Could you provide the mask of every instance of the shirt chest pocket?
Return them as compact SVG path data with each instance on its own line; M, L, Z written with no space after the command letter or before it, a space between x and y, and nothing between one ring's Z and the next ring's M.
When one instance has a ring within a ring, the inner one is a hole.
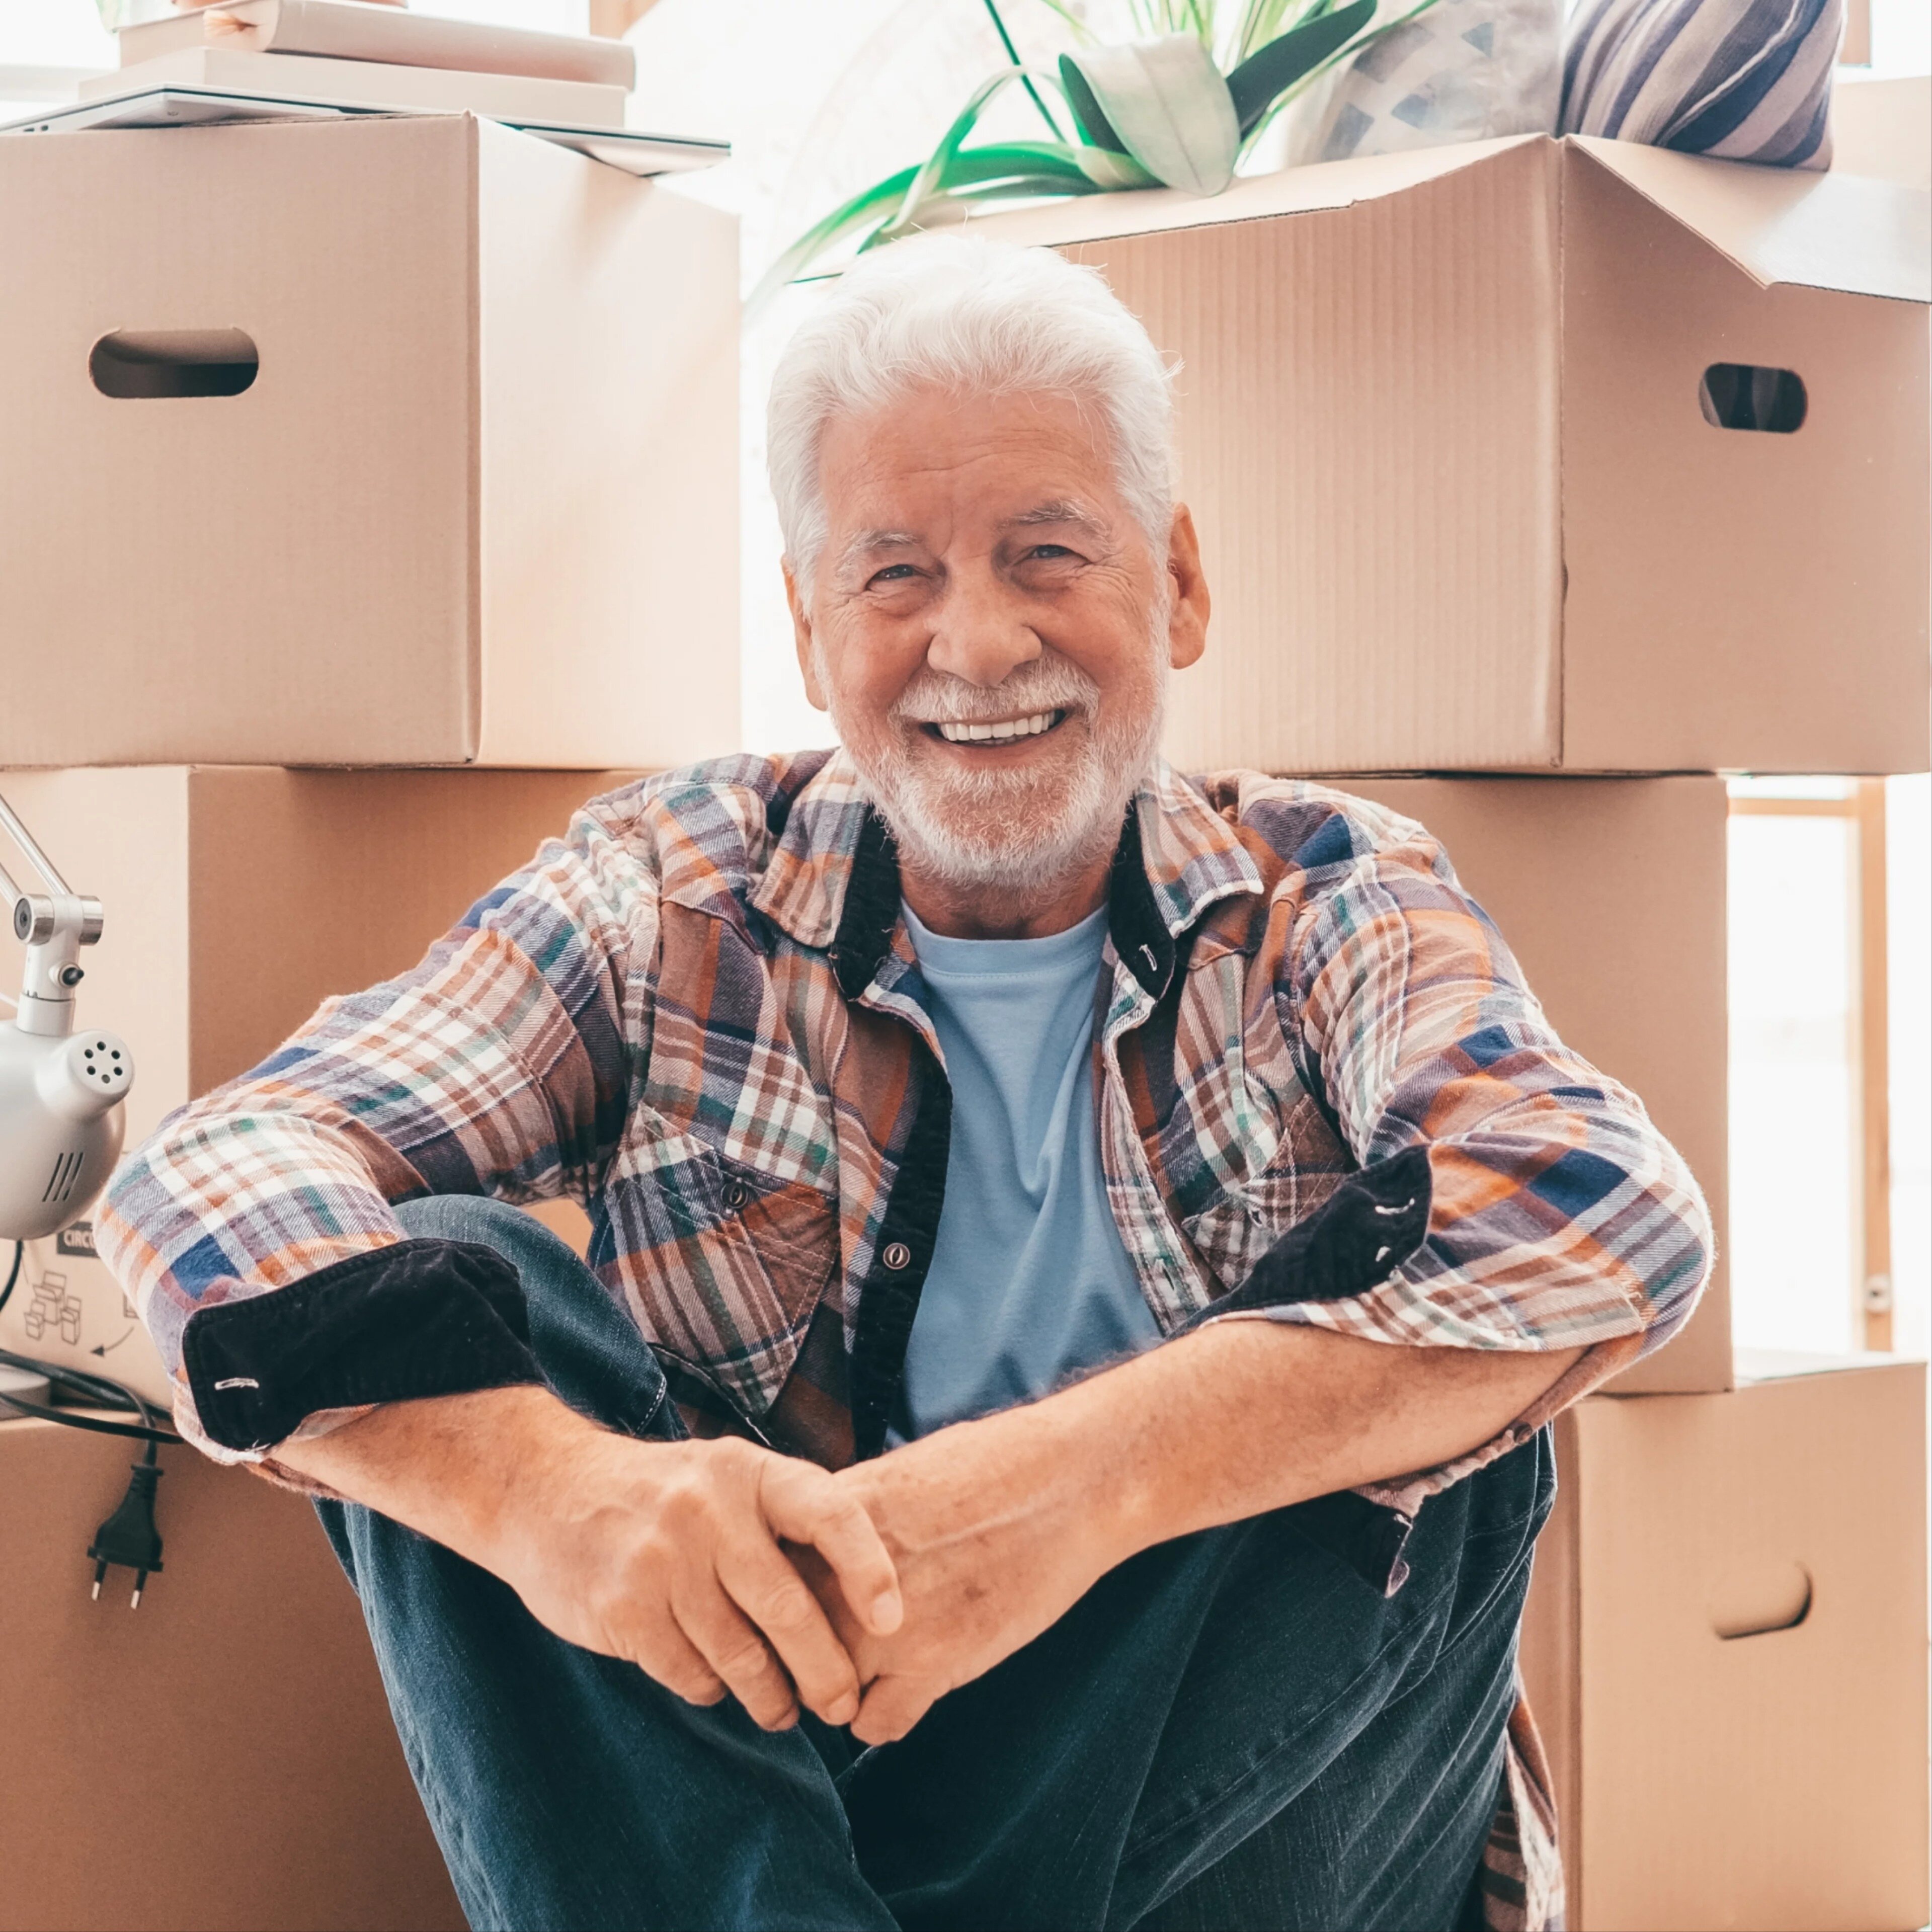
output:
M1182 1220L1183 1231L1223 1293L1239 1287L1274 1243L1322 1206L1356 1165L1305 1096L1288 1113L1281 1138L1265 1167L1222 1189L1202 1209Z
M1224 1293L1240 1286L1267 1250L1299 1217L1300 1178L1291 1168L1283 1172L1269 1172L1228 1190L1208 1206L1183 1221L1183 1230L1201 1260Z
M761 1416L784 1382L812 1316L832 1276L838 1253L836 1203L811 1184L761 1173L646 1110L641 1110L606 1183L605 1202L620 1275L634 1318L652 1342L706 1371L751 1416Z

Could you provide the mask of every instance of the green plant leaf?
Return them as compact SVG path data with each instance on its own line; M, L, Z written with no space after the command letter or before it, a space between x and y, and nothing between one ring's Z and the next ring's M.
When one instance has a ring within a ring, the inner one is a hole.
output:
M1220 193L1231 181L1240 134L1229 88L1200 40L1190 34L1174 34L1154 40L1088 49L1060 57L1063 88L1084 134L1095 146L1127 154L1155 179L1169 187L1202 196Z
M1104 190L1137 190L1156 188L1162 184L1130 155L1094 146L1070 149L1084 178L1096 189Z
M1375 17L1378 0L1352 0L1353 3L1306 21L1273 40L1236 67L1225 82L1236 112L1240 136L1249 136L1284 92L1340 50Z
M746 303L747 319L760 311L778 291L795 278L820 254L868 220L886 219L891 205L902 201L905 191L920 171L914 166L898 171L848 200L798 237L770 266Z
M994 0L982 0L982 3L1012 68L1021 68L1024 64ZM1055 141L1063 141L1066 136L1038 91L1032 78L1028 76L1024 82L1024 88Z
M892 235L910 231L919 224L920 211L926 200L946 192L949 178L956 167L965 142L986 107L999 92L1014 81L1030 81L1031 76L1025 68L1011 68L980 83L905 190L901 210L886 225ZM1009 143L1006 146L1041 150L1056 143Z
M1063 53L1059 62L1062 89L1084 141L1097 148L1124 154L1124 142L1109 123L1099 101L1072 56Z
M1386 19L1378 19L1375 25L1319 62L1282 92L1265 110L1259 120L1243 139L1243 153L1249 152L1264 137L1270 125L1285 108L1336 68L1352 62L1382 38L1438 4L1438 0L1415 0L1415 4L1402 12Z

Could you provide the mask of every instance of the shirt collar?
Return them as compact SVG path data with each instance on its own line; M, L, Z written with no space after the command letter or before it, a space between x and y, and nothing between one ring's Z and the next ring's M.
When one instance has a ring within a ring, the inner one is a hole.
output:
M869 803L849 756L842 748L806 784L794 801L772 856L753 895L754 905L802 946L830 952L842 989L849 1000L862 994L891 950L899 920L899 883L896 852L886 823ZM1134 796L1114 859L1109 891L1109 929L1118 957L1148 994L1158 1000L1173 974L1176 942L1213 903L1238 892L1262 890L1261 874L1232 829L1198 791L1162 760Z

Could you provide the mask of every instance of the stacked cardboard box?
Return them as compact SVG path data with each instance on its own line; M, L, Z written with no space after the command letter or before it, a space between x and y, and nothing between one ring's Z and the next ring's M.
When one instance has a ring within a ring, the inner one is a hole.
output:
M238 1932L459 1932L464 1921L398 1744L356 1601L304 1499L184 1450L164 1450L157 1510L165 1534L164 1567L131 1614L120 1580L96 1603L88 1595L86 1539L123 1496L131 1445L37 1420L0 1421L0 1544L8 1559L0 1588L0 1694L9 1714L10 1748L0 1758L0 1810L7 1845L0 1920L4 1932L120 1932L128 1928L190 1927Z
M0 620L10 687L0 716L0 784L75 888L103 902L104 938L83 956L82 1016L125 1035L136 1059L129 1135L269 1052L322 1000L404 968L482 892L565 828L576 805L633 772L732 748L737 740L736 223L674 190L465 115L73 134L0 143L0 310L10 352L0 370ZM444 1925L458 1916L385 1712L352 1599L304 1504L179 1451L163 1452L165 1568L136 1614L88 1601L87 1540L124 1486L125 1446L14 1421L0 1424L8 1708L52 1750L12 1753L9 1844L0 1923ZM165 1399L158 1360L79 1227L29 1249L0 1343L104 1371Z
M1562 1491L1540 1546L1522 1641L1522 1668L1556 1778L1572 1924L1640 1932L1714 1928L1916 1928L1926 1918L1926 1494L1924 1364L1877 1357L1744 1356L1730 1393L1586 1401L1557 1424Z
M1928 197L1900 182L1740 166L1616 142L1524 136L1312 167L1240 182L1217 199L1115 195L988 219L980 232L1052 244L1101 270L1180 366L1180 465L1216 602L1209 657L1176 683L1169 753L1184 765L1328 775L1428 824L1500 924L1559 1031L1644 1098L1706 1186L1719 1228L1719 1274L1684 1333L1562 1424L1564 1513L1540 1559L1529 1621L1534 1702L1550 1724L1563 1784L1573 1923L1582 1932L1745 1925L1918 1927L1927 1916L1922 1376L1915 1367L1833 1364L1772 1382L1738 1376L1723 1259L1726 1160L1725 773L1922 771L1929 760Z
M736 248L735 220L677 192L470 116L445 116L94 133L0 142L0 242L8 354L0 368L0 619L10 685L0 718L0 767L166 763L598 767L667 765L736 744Z

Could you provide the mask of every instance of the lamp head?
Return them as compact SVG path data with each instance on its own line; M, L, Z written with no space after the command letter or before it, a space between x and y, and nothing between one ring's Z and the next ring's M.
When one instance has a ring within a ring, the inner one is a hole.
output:
M52 1234L82 1216L105 1185L121 1148L124 1127L122 1100L133 1083L131 1049L118 1036L98 1028L53 1036L28 1033L16 1025L0 1025L0 1239L33 1240Z

